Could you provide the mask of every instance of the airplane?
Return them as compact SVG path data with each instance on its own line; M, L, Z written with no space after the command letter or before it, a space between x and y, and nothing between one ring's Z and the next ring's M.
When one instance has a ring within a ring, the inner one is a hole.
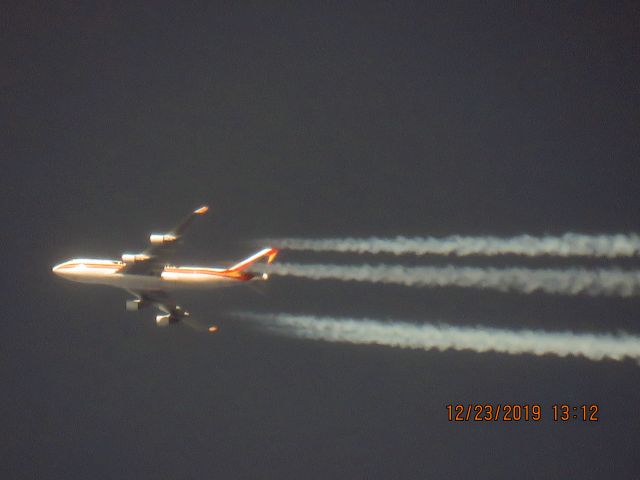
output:
M176 227L167 233L151 234L149 238L150 245L144 252L135 254L123 253L120 260L88 259L74 259L58 264L52 268L53 273L68 280L83 283L107 285L124 289L136 297L126 301L125 307L126 311L137 311L149 306L154 306L164 314L156 315L156 324L161 327L176 323L191 315L172 299L170 291L178 289L193 288L214 288L246 284L256 280L268 280L267 273L254 273L250 268L254 263L265 260L269 264L273 262L278 252L276 248L267 247L234 265L228 268L218 268L187 266L176 267L169 263L177 245L194 219L204 214L209 210L209 206L202 206L194 211ZM218 330L213 326L208 329L212 333Z

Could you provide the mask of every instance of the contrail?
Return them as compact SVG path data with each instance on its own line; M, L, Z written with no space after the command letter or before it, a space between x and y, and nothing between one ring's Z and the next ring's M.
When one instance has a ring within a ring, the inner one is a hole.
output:
M448 266L442 267L407 267L396 265L349 265L293 264L281 263L269 265L268 271L273 274L305 278L315 280L332 280L394 284L415 287L460 287L497 290L503 292L518 292L527 294L538 292L566 295L577 295L631 297L640 294L640 271L626 271L618 269L598 269L570 268L564 269L488 268Z
M569 355L580 356L593 360L614 359L612 360L640 359L640 337L626 334L589 334L566 332L549 332L538 330L511 330L481 327L457 327L448 325L416 324L397 322L385 322L369 319L361 319L337 318L282 314L237 313L236 316L258 321L267 325L270 330L294 337L355 344L374 344L402 348L432 350L470 350L476 352L497 352L515 355L522 354L567 356Z
M540 237L525 235L506 238L491 236L461 236L457 235L440 238L430 237L421 238L417 237L411 238L399 236L394 238L339 238L317 239L287 238L268 240L273 244L285 249L324 252L340 252L405 255L453 255L457 256L480 255L491 256L508 254L527 256L555 256L564 257L577 256L611 258L640 256L640 236L633 234L590 235L570 233L559 236L544 236Z

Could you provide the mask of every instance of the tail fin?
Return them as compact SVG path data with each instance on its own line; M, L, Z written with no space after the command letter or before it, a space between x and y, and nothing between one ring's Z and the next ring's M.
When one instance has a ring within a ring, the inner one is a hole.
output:
M274 248L265 248L246 259L233 266L228 269L229 272L240 272L247 268L256 262L266 257L266 260L269 264L273 262L279 251Z

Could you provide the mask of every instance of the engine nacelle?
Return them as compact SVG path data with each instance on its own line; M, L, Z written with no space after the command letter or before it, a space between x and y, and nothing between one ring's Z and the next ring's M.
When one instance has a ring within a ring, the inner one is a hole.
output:
M140 254L128 254L126 253L122 255L122 262L126 263L127 264L131 264L137 262L148 260L150 258L148 255Z
M158 327L166 327L171 324L178 322L178 319L174 318L172 315L168 314L164 315L160 315L156 316L156 323Z
M170 234L152 234L149 238L151 244L154 245L159 245L171 243L176 241L177 239L178 238L174 235Z
M137 299L133 299L131 300L127 300L126 303L126 311L137 311L143 308L144 304L141 300Z

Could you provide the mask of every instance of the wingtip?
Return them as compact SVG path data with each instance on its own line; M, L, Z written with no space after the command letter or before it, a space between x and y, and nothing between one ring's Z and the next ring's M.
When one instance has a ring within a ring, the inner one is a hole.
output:
M194 211L194 213L200 215L204 214L209 210L209 206L205 205L204 205Z

